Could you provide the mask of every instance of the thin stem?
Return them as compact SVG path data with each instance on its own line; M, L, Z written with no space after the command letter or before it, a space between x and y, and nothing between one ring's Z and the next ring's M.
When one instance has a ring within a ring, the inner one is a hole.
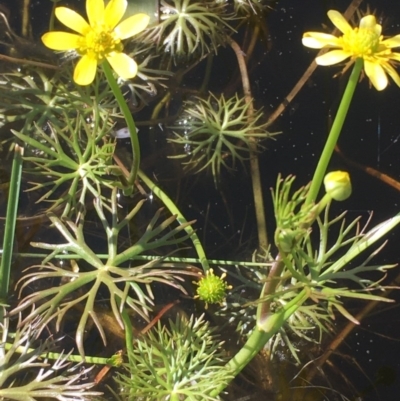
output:
M108 358L102 357L95 357L87 356L83 359L81 355L74 355L72 354L65 357L66 361L82 363L83 362L93 364L110 365L114 366L118 366L118 363L115 362L115 358L113 356ZM14 352L22 354L28 354L33 353L37 350L34 348L27 348L21 345L15 348L15 344L11 343L4 343L4 349L7 350L13 349ZM46 352L40 355L43 359L57 360L65 354L50 352Z
M24 148L16 144L14 150L14 156L11 175L6 217L3 244L3 250L0 265L0 301L5 302L8 292L9 287L11 263L13 252L14 241L16 221L19 197L22 169Z
M209 264L224 266L238 266L236 265L251 267L266 267L271 266L271 263L257 262L252 262L236 260L237 261L231 260L208 259ZM166 262L181 263L192 264L201 263L200 259L196 258L178 257L163 257L161 261ZM50 254L42 253L16 253L15 256L25 258L36 258L42 259L47 258ZM71 254L58 254L53 256L54 259L69 260L82 259L82 255L70 253ZM136 255L132 260L149 261L158 260L161 258L159 256L147 255ZM109 258L109 254L96 254L97 257L102 260L106 260Z
M104 73L121 110L121 111L124 116L130 136L133 155L133 161L132 166L129 177L128 176L127 188L124 189L128 191L128 195L133 189L135 180L139 169L140 161L140 149L136 126L130 110L126 102L119 86L114 76L110 66L107 61L103 61L102 65Z
M259 249L267 249L269 244L267 232L265 211L261 181L257 148L257 138L251 137L249 142L250 154L250 166L252 182L254 204L257 224ZM247 110L247 116L250 123L254 118L254 109L249 78L246 64L243 52L238 44L233 39L229 38L229 43L236 55L241 75L242 82L245 101L249 106Z
M351 74L334 121L324 148L315 171L307 197L304 206L307 206L312 203L315 202L319 192L329 163L343 126L345 118L346 118L349 108L363 65L363 59L359 57L356 61Z
M127 352L129 363L132 367L135 363L135 362L132 357L134 353L134 346L133 348L134 339L132 327L132 323L130 319L127 311L125 307L124 306L121 310L121 316L124 324L125 336L125 344ZM119 306L121 304L121 300L119 299L118 298L118 302ZM130 370L132 375L133 370L132 368Z
M186 219L178 208L172 200L145 174L140 169L138 173L140 178L148 187L152 192L155 195L159 198L172 214L177 216L177 221L181 224L187 223ZM190 225L185 228L186 233L189 234L201 263L202 267L205 273L210 267L204 249L199 238L194 230L191 225Z
M207 57L206 68L202 84L199 90L200 93L207 93L207 90L209 83L211 75L214 57L214 55L213 53L209 53Z

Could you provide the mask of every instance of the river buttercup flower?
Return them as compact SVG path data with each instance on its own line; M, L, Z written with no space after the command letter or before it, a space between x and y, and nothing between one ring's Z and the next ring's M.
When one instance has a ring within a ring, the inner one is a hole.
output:
M317 64L325 66L339 63L350 57L352 62L359 58L363 59L365 72L373 85L377 90L381 90L385 89L388 83L387 73L400 87L400 77L393 65L400 61L400 53L393 52L392 49L400 46L400 35L385 39L382 35L382 26L378 24L374 15L367 15L360 19L359 27L353 28L339 12L334 10L330 10L327 15L332 22L343 34L340 38L330 34L315 32L306 32L303 36L302 43L308 47L318 49L326 48L333 49L315 59Z
M123 52L122 40L132 37L145 29L149 22L149 16L145 14L136 14L120 22L127 8L127 0L110 0L106 7L103 0L86 0L86 10L89 22L73 10L65 7L57 7L54 12L58 20L66 26L79 34L56 31L45 33L42 37L43 43L51 49L60 51L75 50L81 57L74 70L74 81L80 85L88 85L93 82L96 73L97 65L106 59L117 74L124 79L133 78L137 72L137 64L133 59Z

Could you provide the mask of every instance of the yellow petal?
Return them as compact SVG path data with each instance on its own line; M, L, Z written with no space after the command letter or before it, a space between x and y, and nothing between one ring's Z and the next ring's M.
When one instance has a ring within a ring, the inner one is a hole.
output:
M332 35L323 33L315 32L306 32L303 36L302 41L303 45L307 47L313 48L320 49L327 46L339 46L338 42L338 38Z
M398 47L400 46L400 35L397 35L395 36L382 41L382 44L389 48L393 48Z
M86 10L88 17L90 26L94 27L95 25L100 24L104 22L104 0L86 0Z
M114 52L106 57L111 66L117 74L119 76L124 79L133 78L137 73L137 63L131 58L124 53L120 53Z
M323 55L316 58L315 60L318 65L327 66L336 64L344 60L349 57L351 55L347 53L342 50L332 50Z
M368 15L361 18L359 26L362 29L375 30L377 25L375 16L371 15ZM381 33L379 32L378 32L379 34Z
M54 32L49 32L44 34L41 38L45 46L53 50L70 50L75 49L79 47L79 43L82 37L78 35L70 33L53 31Z
M342 14L335 10L329 10L327 14L332 23L336 26L335 27L339 29L342 33L346 33L352 30L351 26L346 20L343 16Z
M394 60L400 62L400 53L394 52L390 55L389 59Z
M58 20L66 26L71 29L83 35L85 31L86 31L90 28L88 24L84 18L73 10L65 7L57 7L55 10L55 14Z
M125 0L110 0L105 9L105 23L109 28L113 29L121 20L126 10L127 6L127 1Z
M74 71L74 75L73 80L79 85L88 85L92 83L95 77L97 66L97 59L84 55L79 61L76 66Z
M148 15L140 13L142 14L136 14L128 18L123 21L115 28L115 32L121 40L131 37L136 34L144 30L147 26L149 22L150 18Z
M379 91L385 89L388 83L388 79L386 74L382 66L377 62L372 62L368 60L364 60L364 66L365 72L368 77L375 88Z
M385 70L391 77L398 86L400 87L400 77L396 70L388 63L384 63L383 66Z

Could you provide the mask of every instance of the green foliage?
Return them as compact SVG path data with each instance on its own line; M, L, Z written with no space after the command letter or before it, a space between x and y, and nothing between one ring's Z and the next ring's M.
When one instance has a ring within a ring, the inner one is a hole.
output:
M188 319L183 316L177 316L175 323L169 320L169 328L159 322L157 326L145 335L138 338L130 356L130 364L125 364L125 370L117 376L116 380L125 390L125 396L145 401L160 400L179 400L184 399L188 401L219 400L220 398L209 395L216 385L226 385L233 376L223 368L226 361L226 356L222 349L222 342L218 341L203 316L196 318L192 316Z
M225 6L214 1L206 0L199 1L183 0L161 0L161 7L160 24L149 30L147 35L165 52L175 56L188 56L197 51L199 51L201 55L212 50L216 52L218 45L225 42L226 36L226 30L231 29L222 17L224 12Z
M304 232L305 227L311 227L310 212L308 207L304 208L305 213L301 219L302 212L296 214L288 213L287 218L280 221L281 227L290 222L295 223L291 230L302 234L286 249L281 251L281 260L277 262L280 266L280 275L279 290L265 298L261 297L259 302L272 301L277 302L276 309L284 309L302 292L307 295L309 301L325 308L326 314L332 317L334 308L350 320L356 321L343 305L343 298L347 297L368 300L389 301L385 298L371 293L383 289L380 285L381 277L375 280L362 275L368 272L375 271L384 273L396 265L369 265L370 260L376 253L375 251L362 262L354 267L349 265L352 261L388 231L400 222L400 217L392 218L367 232L367 227L359 228L359 217L347 224L343 214L331 219L329 215L329 203L324 212L323 218L317 217L315 211L311 215L317 222L318 239ZM285 181L283 188L279 189L279 181L275 197L275 214L282 216L282 206L292 204L286 200L293 180ZM320 314L320 309L315 313L308 307L306 319L313 322L317 326L324 328ZM305 201L308 191L301 190L294 193L293 197L296 201L301 198ZM299 307L293 316L302 312L303 305L298 305ZM356 283L358 287L353 288L352 283ZM301 197L297 197L299 193L303 193ZM318 247L314 247L314 243L318 243ZM303 320L297 317L298 322Z
M397 265L370 264L371 260L382 247L372 253L360 262L356 258L365 250L400 222L399 215L367 231L367 224L361 228L359 224L360 217L348 223L345 219L345 213L333 218L329 216L330 204L326 207L322 217L317 217L318 205L303 207L309 187L303 187L292 193L293 176L283 180L279 178L273 196L277 227L276 232L277 246L280 250L280 257L273 261L268 252L264 257L271 262L271 269L264 269L243 267L235 272L226 271L242 283L234 289L227 299L227 307L224 315L235 317L239 332L249 334L249 323L254 317L257 305L259 325L265 329L277 324L274 319L290 310L292 311L268 345L272 356L282 339L296 360L300 363L295 344L302 340L319 343L324 332L333 331L333 320L335 316L335 310L351 321L358 323L345 306L345 298L390 302L390 300L374 293L382 291L381 281L387 270ZM273 278L275 287L268 295L262 295L271 283L271 272L280 272ZM371 278L369 272L381 272L380 276ZM283 242L282 233L286 233L285 240L289 238L290 242ZM350 264L355 259L355 266Z
M304 203L308 192L309 186L302 187L293 194L290 193L291 187L295 177L291 175L285 179L278 176L276 188L273 192L274 211L276 223L276 228L274 238L276 246L281 250L285 252L290 252L292 248L308 235L311 223L315 220L316 208L312 205L304 208Z
M69 118L63 113L64 128L48 123L46 131L37 126L35 137L14 130L13 134L28 145L27 154L25 158L28 167L25 171L30 175L32 186L30 191L36 190L47 191L40 196L38 202L45 201L51 203L48 212L60 206L63 210L61 215L69 216L74 210L77 214L77 205L86 205L88 192L95 199L101 196L102 188L119 186L115 176L121 176L122 174L119 168L112 163L115 144L114 138L109 135L110 129L107 125L99 126L95 123L87 123L80 114L75 118Z
M259 15L265 13L266 10L271 8L272 0L233 0L234 8L236 14L246 16Z
M217 180L222 166L228 169L233 169L236 159L242 163L249 157L250 145L251 141L269 138L275 135L266 130L266 124L261 122L262 112L257 112L249 121L248 116L249 104L237 95L226 100L224 96L217 97L211 94L207 99L196 97L192 100L187 101L184 106L184 110L181 117L176 125L172 126L174 138L169 139L170 142L178 144L183 150L182 154L170 157L189 160L183 163L189 170L194 169L197 173L210 167L215 180Z
M118 216L117 189L112 192L111 209L108 215L99 197L95 204L97 214L103 226L105 237L107 238L108 260L103 263L85 241L85 214L81 215L77 224L70 221L63 221L55 215L50 216L50 220L66 242L64 244L32 243L35 247L52 251L42 265L32 266L20 281L21 291L29 287L32 283L46 281L46 287L36 292L28 294L10 314L15 314L35 308L24 316L21 324L26 324L39 317L41 322L41 330L54 319L58 330L66 313L80 303L85 304L76 331L76 344L81 355L85 355L83 343L85 329L89 319L93 320L105 344L106 342L105 332L97 316L95 305L100 287L106 287L109 293L109 305L117 324L124 328L121 313L122 309L129 308L148 321L148 311L153 304L152 282L157 282L172 286L185 292L181 284L181 275L193 275L194 273L181 268L163 268L162 257L144 264L137 264L133 262L136 256L154 249L179 244L190 236L182 232L191 222L172 228L177 216L172 216L159 223L161 209L152 218L144 232L133 245L121 251L118 250L118 237L120 232L139 213L144 201L140 201L120 222ZM58 267L49 262L56 256L65 253L71 253L79 255L83 261L87 262L88 269L72 271L66 267ZM126 261L130 261L134 266L122 267ZM49 285L55 278L60 284L55 286Z
M217 183L222 167L232 171L238 162L255 161L264 140L276 134L268 132L263 111L255 111L249 93L251 85L244 64L250 65L250 57L261 32L267 34L261 18L272 2L265 0L161 0L160 21L137 38L123 43L127 53L138 62L138 74L134 80L116 80L106 60L101 65L92 86L80 87L73 83L70 66L64 64L51 73L27 66L13 70L7 66L0 79L0 127L7 137L24 148L23 186L29 181L28 191L38 193L36 201L50 205L46 210L55 239L48 242L32 242L33 248L48 251L42 262L28 267L18 279L18 305L7 311L9 316L20 316L14 338L8 331L9 317L0 321L4 347L0 348L0 398L27 401L42 397L71 401L97 395L89 390L92 384L81 384L82 374L70 373L63 353L51 365L43 354L55 345L48 340L41 344L35 341L49 330L53 336L71 316L74 324L77 359L85 357L84 335L92 322L106 344L106 326L100 318L99 303L111 313L114 324L125 330L126 355L118 355L118 363L126 356L123 371L116 374L124 398L143 400L219 400L219 394L261 348L267 347L273 356L282 341L299 363L299 342L319 343L324 333L332 330L336 311L356 323L346 304L348 298L372 301L389 301L380 295L382 276L394 265L372 264L372 258L382 247L372 252L362 262L360 255L400 222L400 217L396 216L369 230L360 227L360 218L347 222L345 213L331 218L328 197L316 202L329 157L323 156L323 165L313 182L293 191L294 177L278 178L273 200L276 227L273 245L266 250L258 267L256 257L251 268L236 267L217 277L209 267L218 263L209 260L195 229L180 211L177 203L142 171L141 153L158 141L154 129L146 131L142 126L168 125L173 133L168 143L187 170L198 172L209 169ZM185 318L185 309L166 325L159 320L155 328L133 340L129 313L150 322L156 299L154 288L167 287L204 302L221 304L222 325L237 324L238 330L248 338L246 344L227 362L225 347L202 316ZM217 50L220 45L231 45L238 58L242 83L246 96L202 95L214 71ZM119 195L138 197L135 188L140 188L142 196L148 189L170 213L160 209L150 218L144 210L145 199L138 200L131 210L122 211ZM133 162L125 167L115 152L117 144L113 131L123 126L130 134ZM199 259L168 256L188 243ZM230 37L235 32L231 25L236 22L239 28L246 29L243 48ZM91 244L88 222L100 227L98 249ZM201 88L194 88L185 76L189 72L203 74ZM135 117L149 116L149 121L139 121L143 130L138 137L133 114L147 108ZM254 186L254 204L261 205L263 188ZM194 288L193 277L198 278L200 265L205 273ZM235 279L234 289L225 281L226 273ZM135 235L121 240L133 226ZM181 105L183 110L178 119L173 114ZM252 178L260 174L252 162ZM101 363L91 354L85 361ZM256 220L262 232L265 218ZM197 67L208 54L206 66ZM74 258L70 267L65 264L68 257Z
M56 345L49 339L41 343L36 340L37 331L41 324L40 320L36 319L29 325L23 325L15 333L11 333L9 328L10 320L5 314L5 309L1 307L0 333L2 345L0 349L0 399L4 400L27 401L36 401L44 398L71 401L75 400L82 401L87 399L87 397L100 395L100 393L89 389L95 384L81 381L90 370L77 365L71 366L67 359L68 355L60 354L55 361L49 362L44 355Z
M16 121L23 121L23 134L35 135L36 127L43 128L47 123L62 128L69 118L74 118L79 114L85 119L92 119L95 108L98 113L98 118L106 120L116 106L116 102L110 94L110 90L107 86L100 89L98 78L94 88L79 87L70 81L70 68L63 67L51 76L39 69L26 68L22 71L3 73L0 80L0 126Z

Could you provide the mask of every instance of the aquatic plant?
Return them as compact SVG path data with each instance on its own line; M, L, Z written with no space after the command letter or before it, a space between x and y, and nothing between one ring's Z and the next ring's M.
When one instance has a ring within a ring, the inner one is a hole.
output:
M20 121L24 123L24 130L32 134L34 130L34 122L41 128L48 120L54 124L59 124L61 113L69 110L80 111L84 114L82 99L79 99L78 93L71 93L68 83L62 80L63 77L57 72L53 77L49 78L47 74L40 70L28 69L23 72L14 71L2 74L0 82L0 126L16 121Z
M224 273L219 277L215 275L212 268L206 271L206 274L202 277L201 277L198 283L196 283L198 287L196 291L197 295L195 296L204 302L207 307L208 303L215 304L217 303L222 304L226 297L227 291L233 287L229 286L225 280L226 276L226 273Z
M306 32L303 37L303 44L308 47L319 49L324 48L331 49L330 51L316 58L317 64L324 66L337 64L349 58L350 60L347 67L352 64L358 59L363 60L365 72L373 85L377 90L381 90L385 89L388 83L387 75L388 73L398 86L400 86L400 78L393 65L400 60L400 53L393 52L392 49L400 46L400 35L385 39L382 37L382 26L378 24L374 15L368 15L361 18L359 28L353 28L339 12L335 10L330 10L327 15L337 29L343 33L342 37L337 37L329 34L314 32Z
M118 75L125 79L133 78L137 72L137 65L135 61L124 53L122 40L132 37L145 29L149 21L149 16L142 14L133 15L120 23L127 7L127 2L123 0L111 0L105 8L103 0L91 0L86 2L86 7L89 23L75 11L65 7L56 7L55 12L56 17L66 26L79 34L62 32L48 32L41 37L44 44L51 49L64 51L76 50L81 57L74 70L74 81L80 85L88 85L93 82L96 74L97 65L106 59Z
M306 32L303 44L334 49L321 62L327 64L350 57L355 65L337 115L311 182L294 189L295 176L278 177L272 196L276 226L272 245L268 244L266 218L256 210L265 209L257 155L264 149L262 141L275 135L269 132L262 112L254 109L251 91L250 57L262 26L242 23L246 18L265 11L269 1L230 1L162 0L160 21L144 32L149 18L140 14L120 22L127 0L111 0L105 8L103 0L86 0L89 23L70 8L55 7L55 15L64 25L78 33L48 32L42 38L48 47L76 51L81 58L73 75L69 64L60 66L53 75L28 66L21 69L7 68L0 80L0 120L14 142L14 162L0 272L1 301L6 302L11 272L20 178L30 181L30 190L40 191L39 202L49 201L48 215L50 223L46 237L32 240L33 253L17 255L34 259L17 278L17 297L2 315L19 316L14 340L8 330L9 319L2 323L4 368L0 377L4 398L17 399L7 386L18 386L22 381L32 400L38 388L47 396L65 400L96 396L78 375L66 371L66 360L124 366L116 375L121 397L145 400L219 400L222 392L261 349L268 349L273 357L281 340L298 363L303 362L297 345L303 342L319 343L325 331L332 331L335 313L355 323L359 322L348 306L348 299L386 302L382 276L395 265L371 262L383 246L368 250L400 222L399 214L369 229L359 218L348 221L345 213L332 215L331 203L346 200L353 190L347 171L326 172L363 66L377 90L387 85L386 72L397 82L393 67L399 56L390 49L397 47L398 37L383 39L374 16L363 17L358 28L352 29L336 11L328 14L343 34L342 38ZM153 180L143 170L141 152L159 158L152 146L166 137L157 137L153 125L163 129L165 124L173 132L167 143L177 151L172 157L183 160L187 169L197 172L210 168L216 183L223 167L233 170L237 161L250 164L259 246L252 261L211 260L193 224L179 208L179 201L169 196L178 185L164 187L152 164ZM226 43L235 53L243 91L231 97L212 93L202 97L212 75L218 46ZM125 348L115 356L100 358L87 344L85 336L92 323L105 345L108 334L100 308L104 307L114 326L122 330ZM48 339L42 349L38 339L53 336L67 323L71 323L76 354L47 352L52 343ZM164 289L174 289L172 306L182 294L191 305L174 312L168 323L164 321L165 305L158 314L155 308L164 302ZM241 336L236 353L218 339L223 328L238 326ZM131 142L131 154L122 161L115 148L120 127ZM206 67L201 69L201 89L187 85L188 73L198 67L207 53ZM243 48L232 36L231 21L239 21L238 29L248 29ZM135 121L146 117L152 130L143 129L139 138ZM132 327L131 312L149 324L143 329ZM16 378L17 364L39 372ZM163 77L174 77L164 82L165 90L153 97ZM208 308L209 322L194 306ZM95 224L98 240L94 241L89 228ZM223 308L222 318L212 319L217 308ZM134 40L121 41L142 31ZM213 273L222 266L222 276ZM54 383L53 393L45 392ZM324 183L326 194L319 195ZM136 97L143 101L137 108ZM361 252L369 252L362 261Z
M61 353L55 361L51 362L47 359L48 352L55 348L55 343L50 339L41 342L36 340L37 330L41 322L37 319L30 325L24 325L14 333L10 331L10 318L5 317L5 309L2 305L1 309L0 332L2 345L0 349L0 398L9 400L22 401L35 401L45 398L69 401L77 400L82 401L102 394L91 390L95 383L87 381L85 377L91 369L76 364L72 366L68 360L68 354Z
M211 51L216 52L219 45L225 42L226 34L226 30L232 30L223 17L225 8L225 4L218 4L218 2L206 0L201 1L183 0L161 0L160 15L160 24L156 25L148 31L148 38L156 42L161 49L172 56L189 56L197 51L202 55Z
M78 304L84 304L76 331L76 342L80 355L85 355L83 342L85 329L89 319L93 320L105 344L106 342L105 332L96 314L95 304L100 287L107 288L109 295L109 305L117 324L126 329L122 316L124 310L131 309L147 321L148 311L153 304L152 283L156 282L165 284L186 292L181 283L181 275L194 275L193 272L179 266L167 270L163 268L162 258L157 258L146 263L133 264L133 260L142 253L150 250L179 244L188 238L187 234L180 234L191 222L172 228L177 216L170 216L158 224L161 213L160 209L149 223L143 234L139 236L136 242L126 249L118 250L118 235L139 212L145 200L140 201L120 222L118 216L117 189L112 191L110 216L106 214L109 208L104 206L100 197L95 200L95 208L107 239L107 259L104 263L85 241L85 212L80 213L77 225L69 220L64 222L55 215L50 215L50 220L66 242L62 243L32 243L34 247L51 251L42 264L30 267L19 281L20 293L34 283L48 282L46 289L30 293L22 299L17 307L12 310L11 315L26 311L21 324L26 324L40 317L41 326L40 331L52 320L56 320L57 332L66 313ZM67 253L76 255L83 262L78 262L73 270L67 266L58 267L49 261ZM87 261L88 268L82 271L78 266ZM59 286L48 285L55 279L59 280ZM131 267L123 267L126 261L131 261Z
M169 320L168 326L158 323L157 327L137 339L130 357L130 363L124 365L124 370L116 376L116 381L125 389L123 396L146 400L214 400L219 400L219 397L209 395L217 383L226 385L232 377L229 373L220 368L226 361L227 357L222 347L224 342L218 340L203 315L197 318L192 315L189 319L179 314L175 321Z
M120 169L113 165L112 159L115 147L115 140L110 134L110 127L106 124L102 126L95 123L87 123L82 115L78 115L73 118L61 113L66 125L62 128L49 122L46 130L36 126L36 135L32 136L13 130L14 135L27 144L27 154L25 158L27 165L26 171L31 180L31 187L28 191L42 191L37 202L45 201L51 205L47 208L48 212L61 208L63 216L78 215L80 207L86 204L90 193L92 200L101 197L105 200L102 194L102 188L107 187L111 189L117 185L115 177L121 174ZM99 124L103 123L102 119L96 119ZM51 178L45 182L43 177Z
M274 337L269 346L273 349L281 337L297 361L301 362L291 341L303 339L307 341L316 342L320 341L323 333L331 327L335 309L345 317L354 322L355 318L345 308L343 299L347 297L368 300L389 301L385 298L372 293L381 291L380 281L382 276L373 280L368 277L369 271L379 271L384 275L387 270L395 267L395 265L378 265L369 264L376 251L356 266L348 267L349 263L387 231L400 222L398 216L368 231L367 226L360 228L359 217L347 224L344 213L333 218L329 218L330 202L326 208L322 217L318 217L316 205L302 210L302 205L306 200L309 187L304 187L290 194L295 177L288 177L284 180L279 178L273 198L277 225L275 232L275 243L280 252L280 260L273 261L270 270L242 268L244 273L227 272L242 283L228 296L223 315L231 316L229 308L234 310L239 331L249 334L247 326L242 323L254 316L257 305L258 322L267 322L272 314L278 314L284 310L296 299L298 303ZM250 297L261 293L268 294L255 300ZM271 282L271 271L280 279ZM300 303L298 297L303 291L305 296ZM316 248L313 243L320 244Z
M218 179L222 166L230 170L234 168L237 160L243 163L249 156L251 142L272 137L276 134L266 131L267 124L260 121L263 116L261 111L256 112L250 122L247 117L249 104L237 95L227 99L222 94L219 98L211 93L207 99L196 97L186 102L181 116L175 125L170 127L173 131L174 137L169 139L170 142L177 144L182 148L183 153L170 157L180 159L190 159L183 162L187 169L197 172L210 168L216 182Z
M271 5L267 4L272 2L269 0L233 0L234 10L239 15L246 15L248 16L262 14L268 7L269 9Z

